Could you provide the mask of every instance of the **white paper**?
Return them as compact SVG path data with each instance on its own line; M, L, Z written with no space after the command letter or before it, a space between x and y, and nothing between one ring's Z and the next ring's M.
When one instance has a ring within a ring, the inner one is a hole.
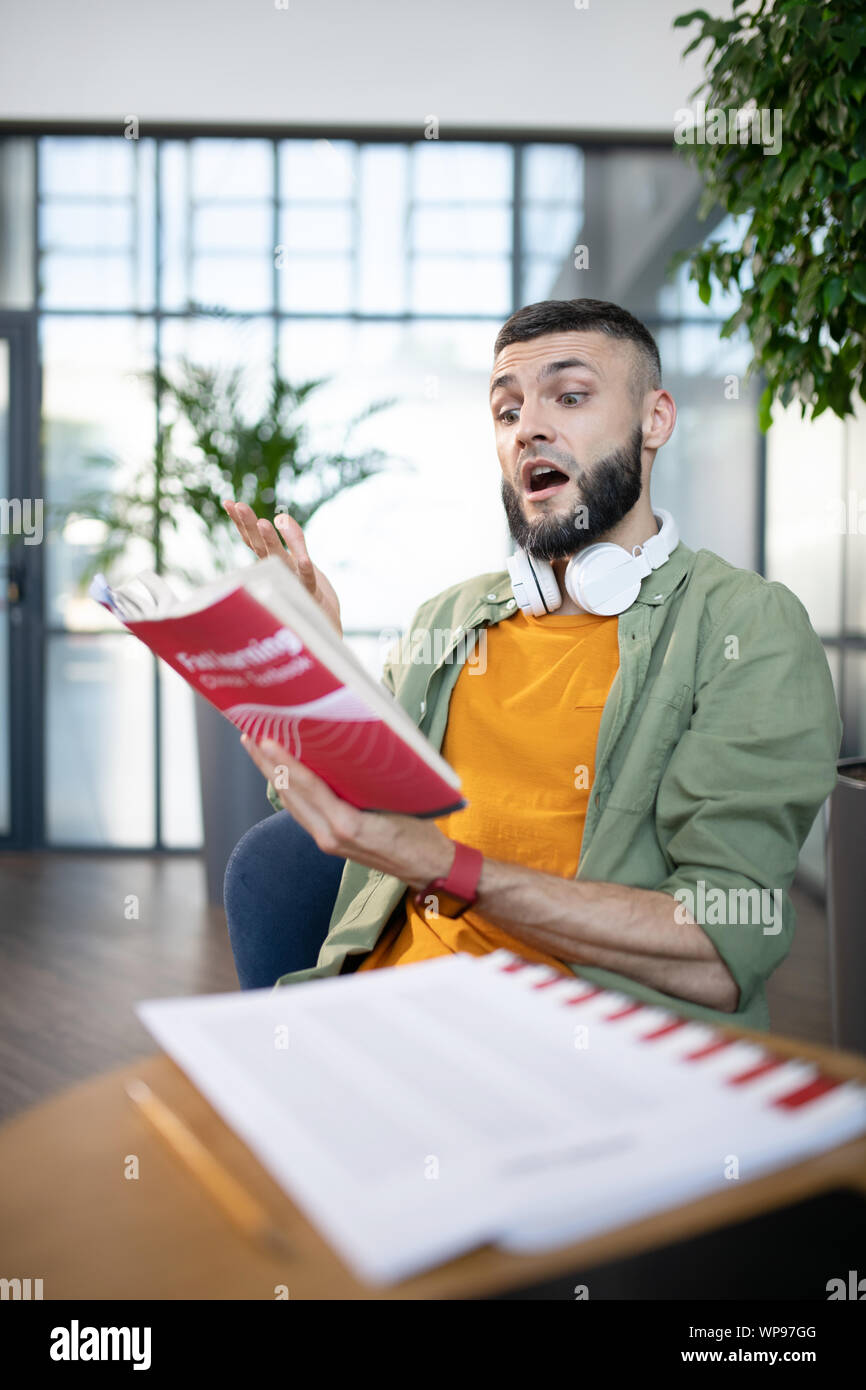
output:
M515 1248L534 1248L576 1238L725 1185L726 1157L737 1155L743 1181L759 1174L761 1161L779 1164L866 1130L863 1087L833 1093L803 1113L785 1115L767 1106L768 1079L759 1089L729 1087L720 1054L702 1063L681 1060L714 1033L700 1024L654 1042L639 1041L658 1021L658 1010L607 1023L606 1016L629 1000L610 992L579 1002L587 982L562 980L549 989L533 990L532 984L550 976L546 968L503 974L508 952L478 959L464 955L269 990L140 1004L137 1009L145 1025L358 1275L371 1283L392 1282L499 1237ZM728 1050L730 1067L744 1070L756 1059L754 1044ZM810 1068L794 1062L772 1084L789 1090Z

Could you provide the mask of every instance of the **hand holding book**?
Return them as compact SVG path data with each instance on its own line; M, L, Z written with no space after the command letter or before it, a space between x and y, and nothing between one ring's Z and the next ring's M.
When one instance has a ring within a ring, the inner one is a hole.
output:
M420 819L411 815L364 811L359 809L334 793L326 781L290 754L286 748L268 738L257 744L245 733L241 739L242 744L265 778L273 784L284 808L311 836L322 851L391 875L416 890L424 889L434 878L447 876L454 860L454 843L429 819Z
M279 513L276 518L276 526L266 519L257 517L250 506L226 498L223 504L245 544L260 558L278 554L301 581L338 633L342 637L339 600L329 580L313 563L308 552L302 528L297 521L286 513Z

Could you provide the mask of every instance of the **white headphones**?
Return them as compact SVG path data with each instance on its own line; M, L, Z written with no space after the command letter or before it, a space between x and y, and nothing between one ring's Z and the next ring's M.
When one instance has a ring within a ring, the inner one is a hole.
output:
M652 511L660 525L660 530L641 545L636 545L631 552L614 543L599 542L570 557L564 576L565 589L580 611L597 615L612 616L623 612L635 602L643 579L666 562L679 541L676 523L670 513L660 508ZM522 612L538 618L561 607L562 597L552 565L547 561L532 557L519 548L506 562L514 596Z

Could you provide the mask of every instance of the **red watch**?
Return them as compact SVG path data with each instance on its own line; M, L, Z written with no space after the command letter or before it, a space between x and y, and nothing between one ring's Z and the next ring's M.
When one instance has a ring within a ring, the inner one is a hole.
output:
M417 891L414 897L415 905L423 911L429 905L427 900L432 897L436 899L435 911L441 916L455 918L476 901L478 885L483 863L483 852L455 840L455 854L448 876L435 878L423 888Z

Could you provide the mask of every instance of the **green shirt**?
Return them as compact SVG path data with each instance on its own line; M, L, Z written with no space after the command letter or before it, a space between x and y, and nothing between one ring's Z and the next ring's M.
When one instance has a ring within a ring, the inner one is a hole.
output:
M706 549L694 552L680 542L666 563L643 580L637 600L618 618L619 666L602 711L594 771L576 878L662 891L683 901L714 944L740 989L736 1013L718 1011L665 993L607 969L571 964L575 975L689 1017L765 1030L770 1026L764 983L789 951L796 921L789 893L801 846L835 781L842 726L826 656L802 603L786 586L730 564ZM507 571L482 574L445 590L419 607L406 636L385 662L383 682L438 751L442 745L452 688L481 628L507 619L517 611ZM409 886L393 876L347 860L317 966L280 977L278 986L339 974L348 957L371 951ZM267 795L277 810L281 802L270 782Z

